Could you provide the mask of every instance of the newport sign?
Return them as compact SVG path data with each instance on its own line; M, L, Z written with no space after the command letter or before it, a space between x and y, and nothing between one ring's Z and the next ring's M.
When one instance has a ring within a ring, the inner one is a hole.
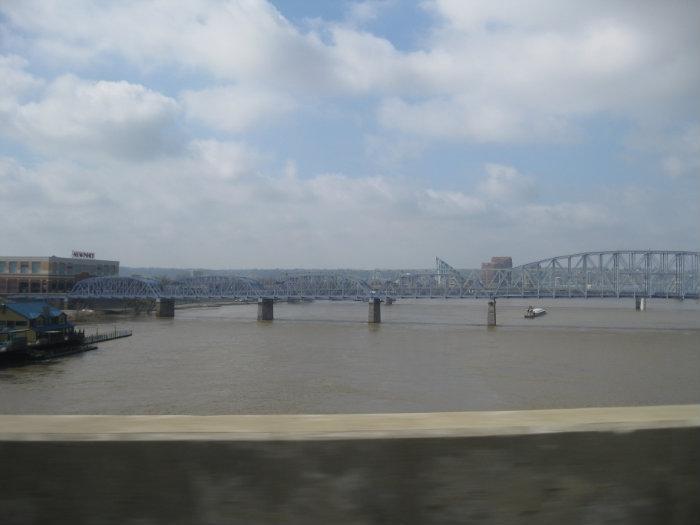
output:
M94 252L90 252L73 250L72 253L72 258L91 259L95 259L95 254Z

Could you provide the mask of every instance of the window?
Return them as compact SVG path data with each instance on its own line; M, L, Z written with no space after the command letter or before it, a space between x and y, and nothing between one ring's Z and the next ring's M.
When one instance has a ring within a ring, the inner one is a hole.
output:
M37 261L32 261L31 264L31 273L36 274L41 273L41 262Z
M17 327L23 326L27 326L27 321L21 320L23 321L16 321L16 323L15 323Z
M20 273L23 274L28 274L29 272L29 263L25 261L22 261L20 264Z
M9 273L17 273L17 262L15 261L10 261L9 264Z
M5 273L6 269L6 262L4 261L0 261L0 273Z

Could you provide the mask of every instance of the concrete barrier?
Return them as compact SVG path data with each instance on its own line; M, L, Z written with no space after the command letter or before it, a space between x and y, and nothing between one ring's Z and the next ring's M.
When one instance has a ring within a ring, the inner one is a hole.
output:
M109 524L321 523L326 524L389 523L700 523L700 405L502 412L295 416L0 416L0 523Z

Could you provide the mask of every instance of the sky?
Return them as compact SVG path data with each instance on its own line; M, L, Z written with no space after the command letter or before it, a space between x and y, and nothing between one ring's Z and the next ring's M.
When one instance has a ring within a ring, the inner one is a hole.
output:
M0 208L3 216L2 255L67 255L76 248L131 266L222 268L428 268L437 256L460 268L475 267L492 256L511 255L516 264L575 252L624 249L700 250L700 30L700 1L551 1L374 0L360 1L262 0L98 1L4 0L0 5Z

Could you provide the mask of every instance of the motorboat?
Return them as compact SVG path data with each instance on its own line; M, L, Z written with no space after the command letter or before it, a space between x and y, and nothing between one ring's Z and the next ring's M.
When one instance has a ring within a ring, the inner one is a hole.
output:
M527 318L533 318L541 316L545 314L546 314L546 310L543 308L538 307L534 308L531 306L529 306L526 312L524 317Z

